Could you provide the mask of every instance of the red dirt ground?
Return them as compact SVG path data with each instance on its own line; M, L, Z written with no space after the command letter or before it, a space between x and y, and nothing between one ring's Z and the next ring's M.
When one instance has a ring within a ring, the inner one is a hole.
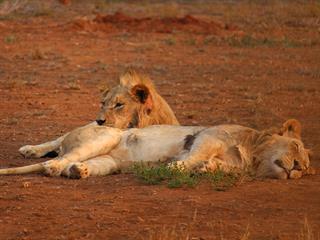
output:
M320 141L319 137L320 123L320 67L319 22L314 21L315 16L301 18L284 14L285 9L281 8L284 24L275 24L276 13L265 12L241 20L240 8L230 26L237 25L240 30L249 35L279 40L281 44L263 44L248 42L234 45L228 35L213 32L189 31L189 27L176 29L168 25L170 31L161 31L148 24L144 25L144 32L140 27L128 28L125 22L111 24L115 30L89 29L73 26L83 14L68 12L63 15L50 14L46 16L13 17L0 20L0 167L19 166L40 161L21 158L17 150L22 145L39 143L55 138L68 131L94 120L99 107L99 91L103 86L116 84L118 75L124 68L132 65L144 69L154 81L160 92L169 102L181 123L185 125L212 125L222 123L237 123L260 129L278 125L288 118L297 118L302 122L304 144L314 151L312 163L319 172ZM243 183L224 192L215 192L209 184L203 183L193 188L170 189L165 186L146 186L129 173L82 180L71 180L60 178L50 178L38 175L0 177L0 239L221 239L240 239L246 232L250 235L248 239L299 239L306 219L315 236L313 239L320 239L320 175L308 176L298 180L258 180ZM224 22L224 18L198 10L195 14L209 17L211 22ZM106 24L103 16L96 25ZM193 23L197 17L191 17Z
M75 27L87 31L96 31L113 32L117 31L136 32L143 32L166 33L181 32L196 33L220 35L225 35L229 32L229 35L236 35L240 33L235 31L238 28L229 25L211 21L205 21L192 16L193 15L187 15L183 17L151 18L153 17L141 18L137 18L131 17L120 12L116 12L115 14L109 15L102 15L98 14L93 20L81 19L75 21Z

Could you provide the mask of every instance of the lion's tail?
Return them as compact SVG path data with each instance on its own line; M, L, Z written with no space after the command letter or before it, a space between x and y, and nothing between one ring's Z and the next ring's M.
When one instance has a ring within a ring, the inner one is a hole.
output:
M43 164L42 163L39 163L35 164L21 167L9 168L4 169L0 169L0 175L8 175L23 174L34 173L43 172L44 170Z

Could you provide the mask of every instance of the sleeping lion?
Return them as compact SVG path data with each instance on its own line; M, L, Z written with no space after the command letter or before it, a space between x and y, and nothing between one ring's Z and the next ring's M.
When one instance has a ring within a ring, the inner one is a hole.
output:
M300 137L301 133L301 124L296 120L292 119L285 122L280 130L259 131L239 125L222 125L210 127L162 125L155 125L140 129L134 128L124 130L103 126L97 126L89 128L80 128L73 131L66 136L62 142L59 156L52 160L24 167L1 169L0 174L21 174L41 172L51 176L65 176L71 178L86 178L90 176L102 176L117 172L129 167L138 162L164 162L170 164L170 166L192 171L214 171L218 168L226 172L236 170L251 170L258 177L275 178L279 179L300 178L305 174L312 173L310 169L309 152L305 147Z

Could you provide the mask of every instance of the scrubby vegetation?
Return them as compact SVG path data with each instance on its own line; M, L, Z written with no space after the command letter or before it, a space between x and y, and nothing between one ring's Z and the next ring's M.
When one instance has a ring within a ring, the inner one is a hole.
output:
M138 163L133 166L132 170L135 176L139 178L143 182L147 184L153 185L160 184L166 184L169 188L188 187L193 187L202 181L210 182L215 190L219 191L223 191L233 186L238 183L240 179L242 179L243 175L242 173L234 172L229 172L227 173L219 169L213 172L207 173L190 172L188 171L182 170L176 167L170 167L164 164L160 164L157 166L149 166L146 164Z

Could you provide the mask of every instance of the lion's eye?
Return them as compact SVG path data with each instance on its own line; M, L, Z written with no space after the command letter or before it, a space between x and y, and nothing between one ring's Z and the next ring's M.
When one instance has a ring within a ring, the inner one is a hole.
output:
M122 103L118 103L120 102L116 103L114 107L115 109L119 109L123 108L124 104Z

